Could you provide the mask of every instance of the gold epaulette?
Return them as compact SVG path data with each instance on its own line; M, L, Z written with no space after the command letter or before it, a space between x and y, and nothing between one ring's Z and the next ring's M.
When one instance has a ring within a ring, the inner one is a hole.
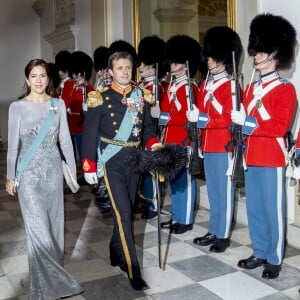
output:
M154 102L154 98L152 92L148 89L142 89L143 91L145 101L152 105Z
M103 99L100 91L96 90L97 91L92 91L88 93L87 104L88 107L91 108L93 108L102 105L103 101Z

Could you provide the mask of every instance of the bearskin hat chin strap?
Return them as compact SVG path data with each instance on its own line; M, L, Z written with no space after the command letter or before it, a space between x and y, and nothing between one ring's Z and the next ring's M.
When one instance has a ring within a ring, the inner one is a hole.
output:
M277 52L278 51L275 51L271 53L267 58L260 62L255 64L254 66L256 67L259 66L263 65L268 62L269 62L276 56Z

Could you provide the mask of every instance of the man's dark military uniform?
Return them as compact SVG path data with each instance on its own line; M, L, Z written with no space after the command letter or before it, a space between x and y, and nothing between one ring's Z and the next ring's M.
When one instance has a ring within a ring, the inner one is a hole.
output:
M102 93L93 92L98 93L94 98L89 96L88 104L89 108L87 112L84 125L83 146L83 168L84 172L96 172L97 150L98 142L100 137L101 154L108 144L118 144L123 146L121 150L106 162L104 168L104 177L110 198L113 211L114 221L114 227L112 237L110 243L110 254L111 264L115 266L119 265L121 269L127 272L129 279L140 278L141 276L140 269L135 249L132 228L132 212L140 178L139 174L133 172L133 167L128 159L133 152L139 147L148 147L157 142L153 125L150 114L150 105L144 100L143 96L139 97L139 101L134 105L138 111L135 117L130 118L132 123L129 127L131 131L129 139L122 143L113 140L118 131L127 110L135 110L128 102L133 86L123 90L113 82L111 87L103 89ZM141 92L141 89L134 87Z

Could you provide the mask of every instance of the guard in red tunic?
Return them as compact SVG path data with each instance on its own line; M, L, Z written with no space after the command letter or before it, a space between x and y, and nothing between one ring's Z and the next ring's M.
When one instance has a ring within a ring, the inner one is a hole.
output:
M247 166L245 173L245 182L246 204L249 230L253 248L253 253L249 258L240 260L238 266L245 269L252 269L264 265L262 277L268 279L277 278L280 272L285 248L286 202L285 174L287 162L287 149L285 141L285 135L289 131L294 118L297 100L295 88L289 81L280 77L278 71L290 68L293 61L296 42L296 32L293 26L283 17L270 14L259 14L251 21L248 48L249 55L253 57L254 68L259 74L258 79L248 85L244 93L244 110L231 112L232 122L242 125L242 130L246 137L245 159Z
M142 39L139 44L138 49L139 73L140 71L141 80L138 84L144 91L144 93L148 93L148 97L152 97L151 115L158 134L159 134L158 121L160 113L160 102L163 92L163 87L159 80L165 75L164 61L165 49L165 42L157 36L148 36ZM150 219L157 216L157 204L155 196L156 192L160 193L161 191L156 191L155 180L151 174L146 174L142 177L139 191L139 195L142 200L142 204L143 210L141 216L144 219Z
M201 237L195 238L193 242L198 245L205 246L212 244L209 249L211 252L224 252L229 245L234 206L234 188L232 184L230 176L226 175L228 169L232 158L232 150L226 151L226 145L231 141L231 133L229 129L231 122L231 112L233 106L235 91L235 83L232 79L233 67L233 57L232 52L235 51L235 63L237 68L242 51L242 45L238 34L227 26L211 27L205 34L203 48L203 54L207 60L208 74L207 79L203 81L200 87L200 99L198 103L200 114L199 118L193 119L195 111L190 111L188 117L190 121L198 120L198 127L201 128L201 149L203 153L205 174L208 196L210 207L210 217L208 229L208 233Z
M69 69L69 73L72 78L73 79L65 82L61 97L65 101L68 114L68 118L71 136L75 150L77 155L77 158L80 162L82 159L81 153L82 139L83 128L84 118L84 112L86 109L86 96L89 92L94 90L93 86L88 82L91 77L93 65L92 59L85 53L81 51L76 51L71 54L70 66Z
M70 52L66 50L61 50L63 51L58 52L55 57L55 65L56 65L58 69L58 73L60 78L60 82L58 88L58 94L61 99L62 97L62 93L64 88L64 84L68 81L72 81L72 80L69 75L69 70L71 62L71 56L72 56Z
M191 37L184 35L177 35L170 38L166 44L166 60L170 64L171 81L168 87L164 92L160 105L161 111L160 122L164 127L164 133L163 140L165 144L173 144L182 145L186 143L189 145L188 136L189 133L186 127L188 120L186 114L191 106L191 101L197 103L199 95L199 90L197 85L194 81L190 86L190 78L187 77L187 67L186 62L188 61L190 77L194 77L201 64L201 48L199 43ZM194 220L194 208L196 197L196 181L195 176L190 174L188 169L184 168L174 179L170 181L171 194L172 216L170 222L161 223L162 228L169 228L172 233L180 234L192 229ZM189 99L192 94L194 99Z

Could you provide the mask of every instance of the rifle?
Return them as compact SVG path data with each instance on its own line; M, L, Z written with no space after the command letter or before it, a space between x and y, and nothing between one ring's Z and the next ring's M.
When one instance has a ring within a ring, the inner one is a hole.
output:
M199 135L197 126L197 122L190 122L188 121L185 126L185 127L188 132L188 138L191 142L191 151L189 159L189 163L188 167L190 175L197 175L201 173L201 159L199 156ZM190 107L191 111L193 108L193 104L195 104L194 98L193 85L192 81L190 77L189 67L189 63L190 62L186 61L186 73L188 84L188 89L187 98L189 102Z
M231 132L231 140L225 147L228 152L232 147L234 148L233 155L233 166L231 178L234 184L235 188L239 187L244 186L244 175L243 158L244 144L244 140L242 132L242 126L237 124L231 123L229 129ZM232 55L233 66L232 85L233 83L232 95L234 102L234 110L241 110L241 98L238 78L235 61L235 53L233 50Z

